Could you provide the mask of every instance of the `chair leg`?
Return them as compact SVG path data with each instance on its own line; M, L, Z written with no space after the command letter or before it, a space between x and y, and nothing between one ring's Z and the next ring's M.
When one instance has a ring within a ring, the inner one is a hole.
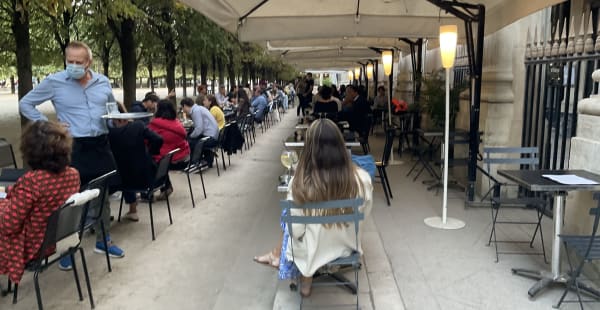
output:
M154 242L155 238L154 222L153 219L152 203L152 199L150 199L149 202L149 210L151 225L151 229L152 239ZM153 193L152 194L153 196Z
M218 176L220 176L220 172L219 167L218 158L217 158L214 160L217 171Z
M100 221L101 231L103 239L104 248L106 249L105 254L106 259L107 263L108 271L112 273L112 269L110 260L110 256L108 250L108 243L106 234L106 230L104 224L104 223L101 219Z
M494 262L498 263L499 261L498 245L496 233L495 228L496 223L499 212L499 206L496 207L492 206L492 217L493 215L492 224L492 229L488 243L488 247L490 245L492 237L493 235L495 249L496 255L496 261ZM496 209L495 215L493 209Z
M92 292L91 283L89 277L86 260L85 257L83 248L80 247L79 249L82 262L82 265L86 282L86 284L90 301L90 305L93 310L95 306L95 305Z
M387 174L386 168L384 165L382 168L382 172L383 171L388 191L390 198L393 198L393 196L390 185L389 180Z
M173 224L172 215L170 207L170 203L168 195L166 195L166 200L168 212L170 224L172 225Z
M121 196L119 209L118 218L118 222L120 222L122 211L123 202L124 200L123 193L121 193Z
M378 170L380 178L384 192L388 206L390 206L390 202L387 190L387 187L385 183L386 182L384 176L383 169L382 167L378 167Z
M222 147L221 150L221 155L223 167L224 171L226 171L227 167L225 163L224 154Z
M34 274L34 285L38 307L39 310L43 310L43 307L41 294L38 276L39 278L39 273L36 271ZM16 285L15 287L15 293L16 291Z
M202 187L205 200L207 197L205 187L204 181L203 178L203 174L201 170L199 172L201 180Z
M75 259L75 255L71 254L68 256L70 256L72 263L72 267L74 278L76 285L79 298L80 301L83 301L83 296L77 270ZM106 252L108 252L108 248L106 248Z
M190 173L188 172L186 172L187 180L188 180L188 184L190 192L191 201L192 201L193 208L195 208L195 204L193 192L191 184L190 175Z
M542 208L540 211L538 207L536 209L538 213L538 222L535 229L533 237L530 244L530 247L532 247L534 239L538 230L539 230L540 235L540 239L542 248L542 252L544 260L545 263L548 264L547 258L546 257L544 240L543 236L543 232L541 224L541 220L543 219L546 208L546 203Z
M17 303L18 291L18 285L19 287L18 283L14 283L13 298L13 299L12 303L15 304ZM10 284L9 286L9 292L10 290Z

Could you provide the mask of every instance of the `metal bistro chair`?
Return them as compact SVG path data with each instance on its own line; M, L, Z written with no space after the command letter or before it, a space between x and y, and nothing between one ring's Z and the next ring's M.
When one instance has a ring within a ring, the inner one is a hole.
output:
M181 149L177 148L164 155L159 162L155 177L146 188L123 188L122 191L130 191L144 194L148 197L148 201L151 225L152 240L155 241L155 234L153 214L153 210L152 208L154 192L161 189L166 190L166 181L168 176L169 166L173 155ZM169 221L171 225L173 224L171 210L170 208L169 195L165 195L169 218ZM120 222L124 197L122 195L121 197L119 210L118 221Z
M10 167L11 166L16 169L17 165L13 149L11 144L4 138L0 138L0 168Z
M328 201L316 203L310 203L302 205L296 205L290 200L280 200L280 206L284 210L281 219L287 226L290 236L293 236L293 228L294 224L334 224L338 223L353 224L355 232L355 248L359 249L359 222L364 219L364 214L358 209L363 203L363 198L357 198L353 199ZM356 310L359 306L358 281L358 271L361 266L360 255L357 251L353 251L350 256L338 258L328 263L320 268L313 278L328 276L334 279L334 282L313 282L312 286L343 286L349 289L356 297ZM349 208L353 212L340 215L292 215L292 209L314 210L327 209L335 209L338 208ZM354 281L351 281L339 273L339 268L349 266L354 270ZM294 238L292 237L289 245L292 250L292 257L294 256L293 247ZM302 309L303 299L301 297L300 309ZM338 270L332 273L331 270ZM296 281L301 284L302 281Z
M519 187L519 192L516 197L503 197L501 194L502 187L513 186L518 186L515 184L504 183L492 176L492 165L509 165L517 166L517 168L522 169L536 170L538 162L538 151L537 147L484 147L483 151L484 155L483 162L486 168L485 173L488 177L488 182L490 189L485 196L489 196L491 205L492 227L488 242L488 246L494 243L496 254L496 262L499 262L499 254L515 254L542 255L546 263L546 258L542 227L541 222L545 212L547 204L547 200L535 196ZM497 224L515 224L536 225L531 240L524 241L506 240L497 240ZM508 206L519 207L527 209L534 209L537 215L534 221L519 221L507 219L498 219L500 209ZM526 253L518 252L504 252L498 250L498 243L529 243L530 248L533 248L533 243L538 233L542 248L541 252L530 252Z
M108 182L110 178L117 174L117 170L113 170L91 181L85 186L87 190L98 189L99 191L99 198L91 202L87 213L84 225L84 232L94 228L97 223L100 223L100 228L104 245L104 249L108 249L108 245L106 233L106 229L104 226L104 222L102 219L102 215L105 207L108 207L106 200L108 196ZM107 263L108 271L112 272L109 253L105 250L105 254Z
M599 301L598 299L594 300L582 300L581 295L582 290L600 299L600 292L581 282L579 277L586 262L590 262L596 260L600 260L600 242L597 238L596 233L597 233L600 220L600 193L596 192L593 197L597 202L596 208L590 208L589 213L593 218L593 225L591 235L559 235L562 241L566 250L569 267L570 268L568 281L564 291L554 308L559 308L563 302L579 302L581 310L584 310L583 302ZM576 253L581 259L575 269L569 251L570 250ZM570 289L575 289L577 296L577 300L565 300L566 295Z
M89 202L97 199L100 192L97 188L72 195L65 203L51 214L48 219L46 231L43 242L38 253L37 258L31 261L26 264L26 270L34 272L34 283L38 308L39 310L43 310L43 306L39 282L39 275L53 264L67 256L71 256L72 268L80 301L84 301L76 266L75 255L79 250L81 257L91 308L95 307L84 251L80 246L84 229L83 220L87 213ZM45 254L59 242L77 233L79 237L78 242L63 252L59 253L56 257L50 259L51 255ZM18 290L19 285L15 283L13 293L13 304L17 304ZM9 281L9 292L12 287Z
M392 149L395 132L396 128L387 128L386 131L386 136L384 148L382 156L382 160L375 163L382 185L388 206L390 206L390 198L393 198L393 196L387 175L386 168L388 164Z
M190 174L197 172L200 174L201 184L202 182L202 187L205 199L207 198L204 181L203 179L202 168L200 164L201 159L203 150L204 140L199 140L192 152L188 166L183 171L187 177L193 208L195 208L195 202L191 183Z

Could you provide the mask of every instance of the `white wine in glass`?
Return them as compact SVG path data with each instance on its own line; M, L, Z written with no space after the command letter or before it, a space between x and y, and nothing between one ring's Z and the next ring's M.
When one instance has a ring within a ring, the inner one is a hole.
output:
M290 151L284 150L281 155L280 159L283 166L289 170L291 167L293 163L293 160L292 155Z

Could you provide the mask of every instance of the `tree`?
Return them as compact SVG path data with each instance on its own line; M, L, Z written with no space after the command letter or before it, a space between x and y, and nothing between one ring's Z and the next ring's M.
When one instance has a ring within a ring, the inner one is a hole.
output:
M137 56L136 52L137 46L135 39L134 33L136 29L136 20L144 16L137 7L133 1L125 0L114 0L110 1L104 0L98 0L97 10L107 23L119 44L120 50L123 83L124 103L128 109L135 100L136 90Z
M11 23L11 28L14 39L17 74L19 80L18 87L18 98L21 99L33 88L32 83L32 64L30 38L30 10L29 12L31 1L25 0L10 0L0 2L0 9L10 17ZM26 119L21 116L21 123L25 125Z

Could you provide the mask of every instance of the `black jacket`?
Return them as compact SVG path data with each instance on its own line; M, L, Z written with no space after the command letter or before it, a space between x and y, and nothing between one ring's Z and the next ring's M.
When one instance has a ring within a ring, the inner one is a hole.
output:
M146 127L141 121L136 121L121 127L109 128L109 139L112 151L116 162L122 185L128 188L144 188L148 186L150 181L154 178L156 170L156 165L153 160L151 155L158 154L163 143L162 137Z
M234 123L226 124L222 131L222 137L221 146L224 151L229 155L236 152L237 150L242 148L245 140L238 126Z

